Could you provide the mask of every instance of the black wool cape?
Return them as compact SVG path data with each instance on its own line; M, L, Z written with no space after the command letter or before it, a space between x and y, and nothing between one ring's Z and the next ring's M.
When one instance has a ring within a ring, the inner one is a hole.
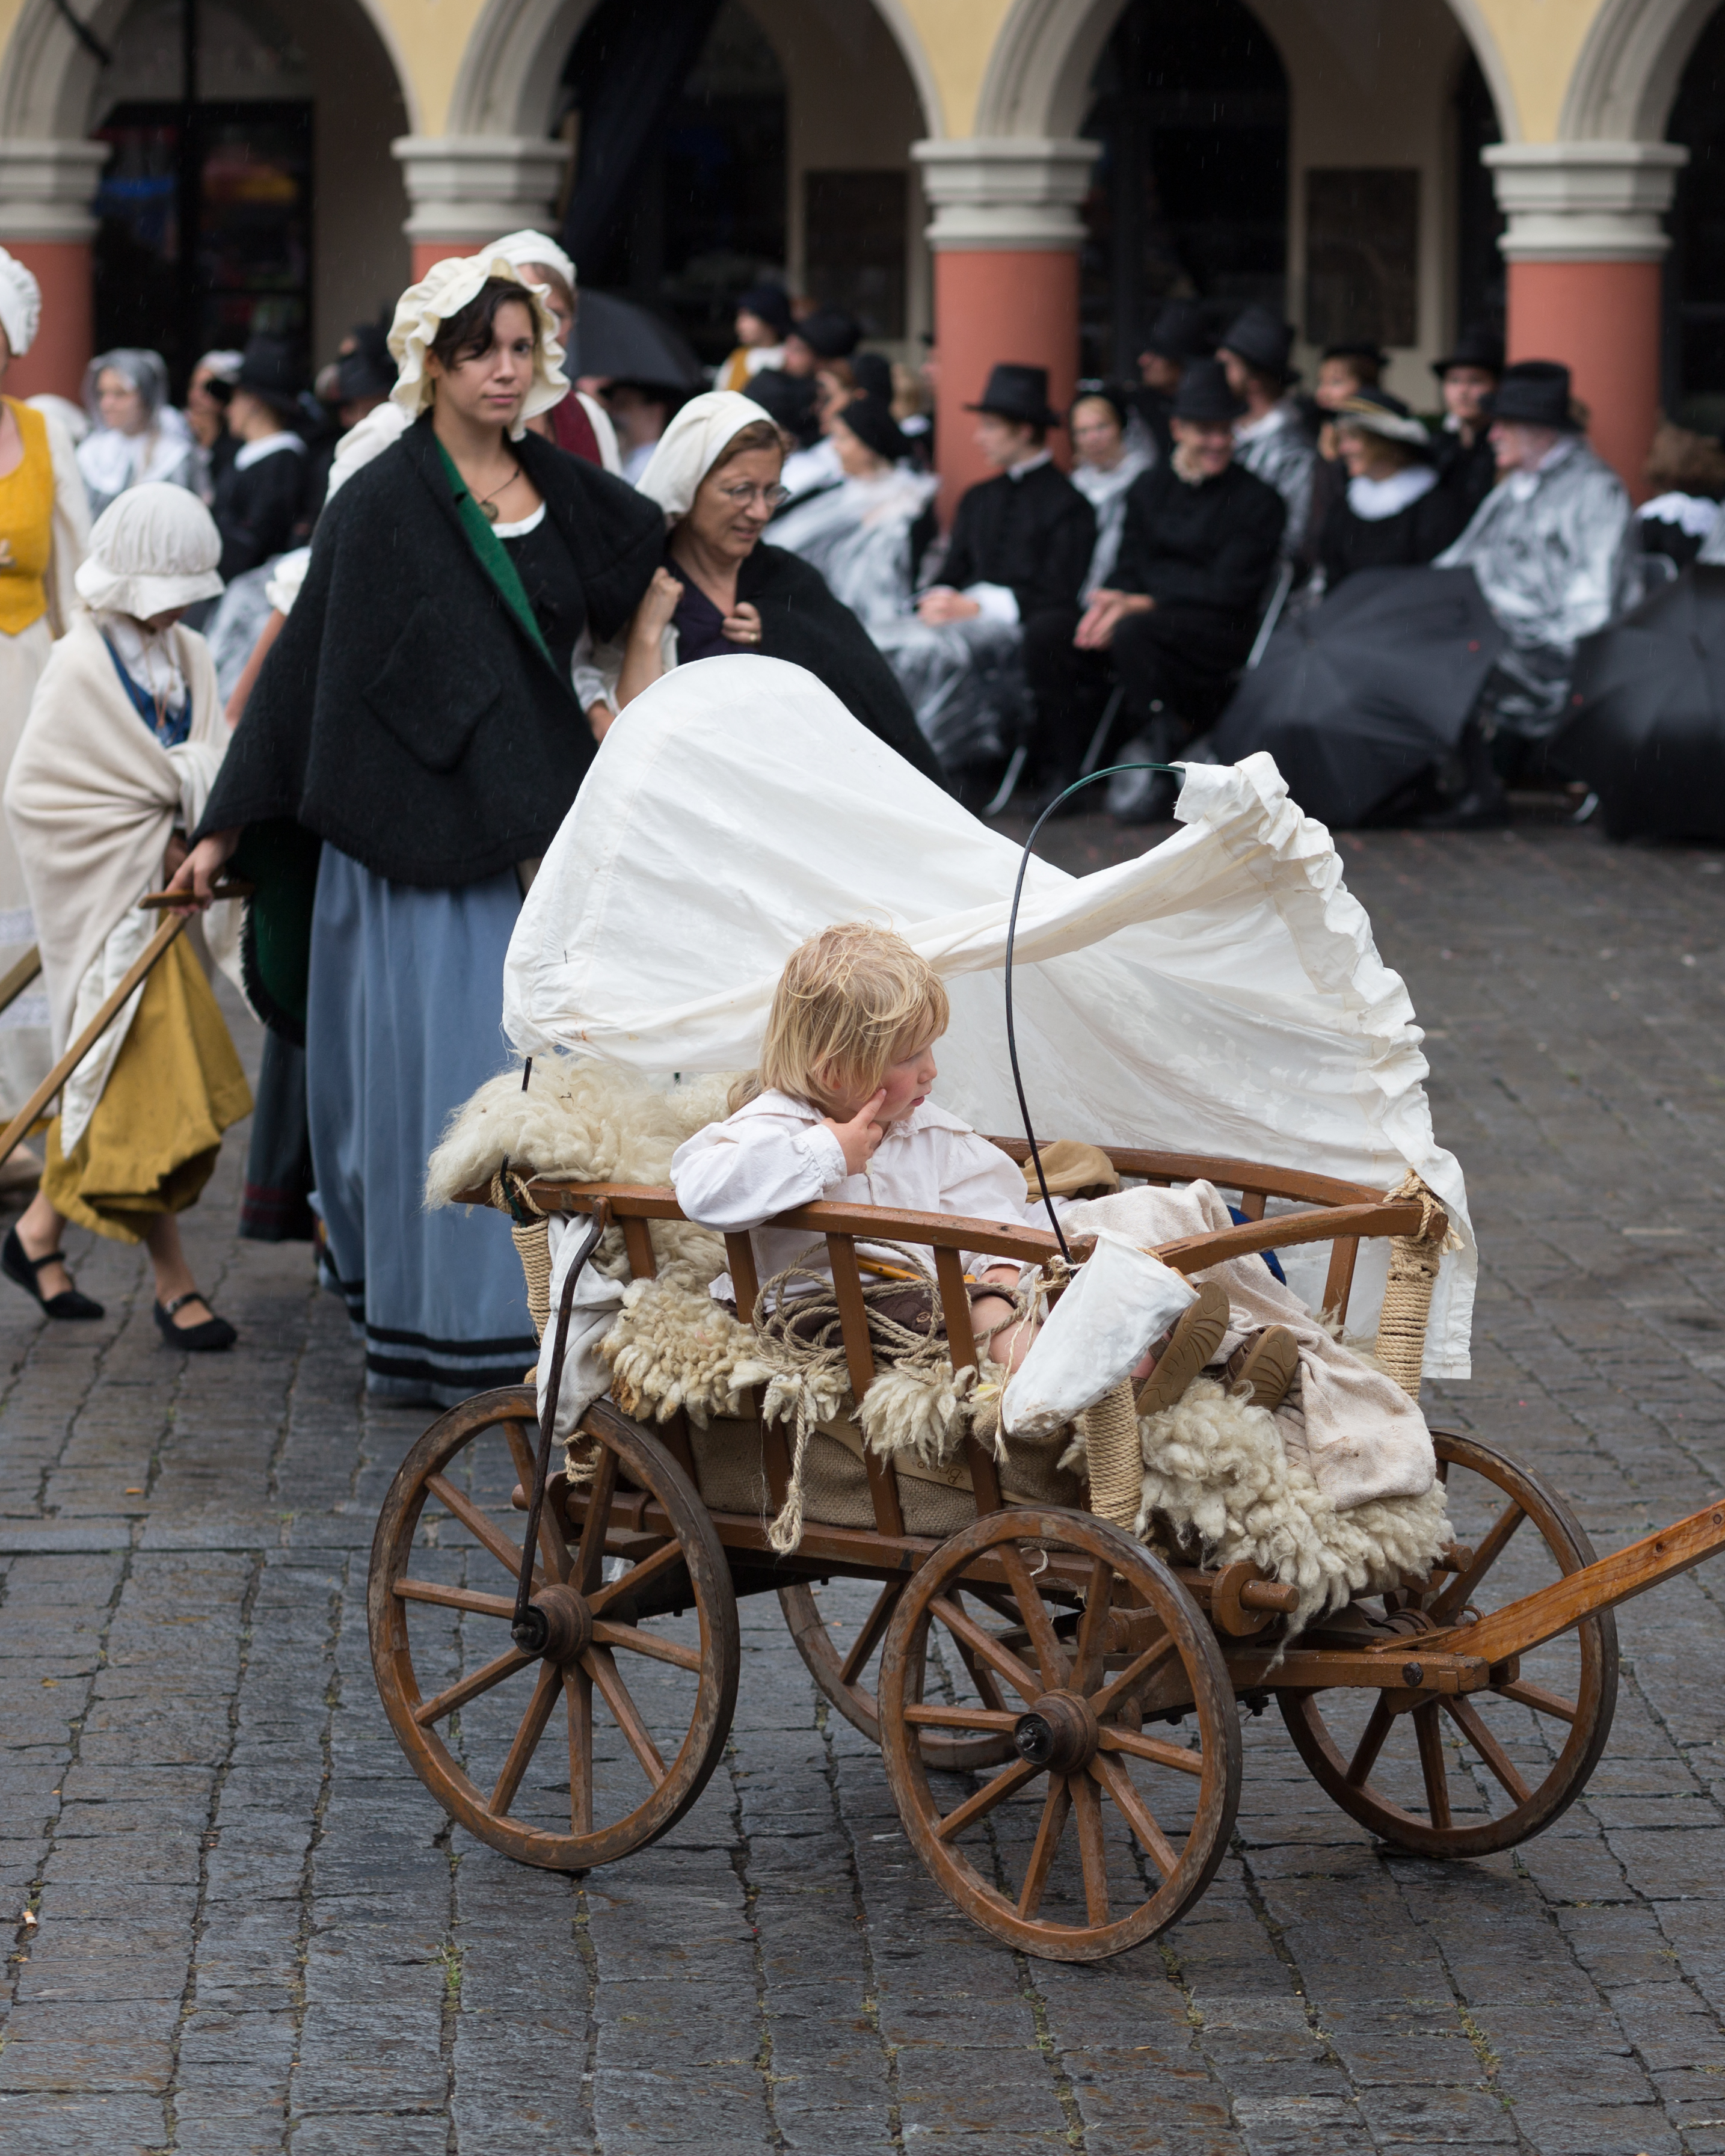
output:
M893 672L853 612L833 594L818 570L795 555L767 544L758 544L738 567L737 599L756 606L762 619L760 654L802 666L822 680L866 728L943 788L947 779ZM672 558L668 563L674 575L684 576Z
M545 852L573 800L597 746L572 687L512 615L464 531L435 435L424 419L347 484L321 517L304 587L259 676L218 778L198 834L243 826L290 825L338 848L378 877L422 887L459 887ZM570 548L595 638L614 637L630 618L660 558L665 520L656 503L530 432L511 446Z

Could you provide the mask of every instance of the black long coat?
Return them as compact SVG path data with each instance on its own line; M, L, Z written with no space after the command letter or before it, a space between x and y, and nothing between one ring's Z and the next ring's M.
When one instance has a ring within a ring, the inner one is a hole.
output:
M1352 573L1371 568L1422 566L1430 562L1460 535L1471 514L1456 491L1440 480L1418 500L1392 516L1373 521L1359 517L1349 506L1346 488L1330 503L1319 537L1318 558L1325 572L1327 589L1332 591Z
M960 501L940 581L959 590L978 582L1008 586L1014 591L1023 622L1052 608L1076 610L1095 543L1096 520L1089 501L1050 463L1014 478L1004 474L969 488Z
M545 852L571 804L596 748L572 686L511 613L463 529L434 434L423 421L343 487L321 518L302 592L261 671L221 769L201 829L286 823L338 847L380 877L420 886L455 888ZM629 619L658 562L665 525L657 504L530 432L512 446L569 548L595 637L614 636Z
M1240 663L1250 646L1265 590L1276 562L1287 512L1279 492L1235 462L1218 476L1193 485L1178 478L1170 464L1160 464L1137 479L1128 492L1120 550L1108 582L1114 589L1150 594L1157 604L1150 618L1159 639L1178 648L1189 665L1222 670Z

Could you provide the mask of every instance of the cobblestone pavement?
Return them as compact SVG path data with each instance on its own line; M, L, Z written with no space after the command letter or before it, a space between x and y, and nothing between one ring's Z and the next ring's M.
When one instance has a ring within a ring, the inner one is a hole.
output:
M817 1702L770 1596L743 1603L744 1674L732 1748L695 1812L654 1850L581 1881L516 1866L449 1827L407 1767L382 1717L366 1652L363 1582L378 1502L424 1415L362 1412L341 1313L311 1287L306 1253L230 1239L240 1147L234 1143L188 1236L202 1278L244 1334L234 1357L186 1363L157 1345L143 1270L131 1254L72 1237L82 1281L110 1306L100 1327L41 1327L16 1291L0 1290L0 1897L10 1942L0 2042L0 2150L369 2156L659 2148L985 2156L1449 2148L1587 2156L1725 2149L1725 1565L1686 1576L1620 1612L1623 1661L1615 1734L1586 1795L1544 1836L1508 1855L1445 1866L1388 1854L1320 1794L1272 1714L1250 1722L1238 1838L1208 1897L1163 1941L1092 1968L1020 1960L960 1920L911 1859L875 1753ZM1523 826L1511 834L1349 839L1348 873L1430 1032L1437 1127L1467 1167L1485 1260L1471 1383L1445 1389L1442 1419L1494 1436L1558 1484L1602 1548L1692 1510L1725 1480L1725 1253L1718 1204L1725 1157L1725 858L1608 847L1590 831ZM1097 824L1060 826L1057 851L1083 865L1129 844Z

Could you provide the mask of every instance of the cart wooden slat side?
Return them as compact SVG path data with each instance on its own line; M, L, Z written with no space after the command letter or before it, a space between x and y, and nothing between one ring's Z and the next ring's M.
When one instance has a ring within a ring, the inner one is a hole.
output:
M908 1837L942 1890L992 1933L1037 1955L1094 1959L1165 1929L1203 1892L1226 1845L1240 1791L1238 1705L1277 1704L1301 1756L1333 1800L1390 1841L1437 1856L1507 1848L1553 1820L1584 1786L1609 1732L1617 1661L1611 1606L1725 1546L1725 1504L1600 1560L1555 1494L1476 1438L1434 1433L1453 1514L1464 1491L1479 1517L1475 1546L1454 1545L1431 1572L1317 1621L1290 1645L1280 1631L1296 1590L1250 1565L1172 1564L1086 1511L1004 1503L994 1458L967 1439L973 1523L946 1536L909 1532L899 1473L865 1449L868 1525L810 1521L790 1556L773 1553L762 1515L705 1504L685 1418L647 1430L601 1401L583 1421L591 1454L581 1485L553 1476L539 1521L533 1595L555 1642L523 1655L495 1628L477 1667L449 1653L452 1629L506 1624L521 1551L508 1521L536 1486L533 1394L524 1386L481 1396L434 1423L405 1460L379 1520L370 1589L373 1658L390 1720L415 1768L453 1817L519 1860L572 1870L614 1860L661 1835L696 1801L728 1733L740 1664L737 1597L777 1589L798 1650L829 1702L878 1743ZM1330 1244L1324 1306L1343 1319L1362 1240L1421 1235L1423 1206L1349 1183L1229 1159L1107 1147L1121 1173L1167 1184L1203 1178L1238 1197L1245 1224L1176 1241L1158 1254L1183 1274L1262 1251ZM813 1204L774 1222L826 1241L855 1396L875 1375L856 1245L893 1241L929 1250L955 1368L977 1360L960 1251L1046 1265L1059 1248L1049 1232L911 1212ZM655 1273L650 1224L683 1217L670 1190L539 1176L525 1187L539 1214L603 1214L620 1229L634 1276ZM875 1582L874 1605L842 1646L816 1594L831 1579ZM777 1506L791 1476L785 1430L759 1419L762 1471ZM725 1238L739 1309L752 1310L757 1282L749 1237ZM1521 1663L1567 1654L1560 1681ZM548 1799L528 1775L552 1761Z

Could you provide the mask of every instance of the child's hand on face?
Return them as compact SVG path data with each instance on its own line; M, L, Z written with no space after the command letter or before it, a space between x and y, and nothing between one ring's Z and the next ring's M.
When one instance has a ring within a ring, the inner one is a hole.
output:
M886 1087L881 1086L870 1097L851 1119L844 1122L831 1116L822 1119L824 1126L834 1133L844 1155L848 1175L860 1174L886 1136L883 1125L874 1120L886 1098Z

